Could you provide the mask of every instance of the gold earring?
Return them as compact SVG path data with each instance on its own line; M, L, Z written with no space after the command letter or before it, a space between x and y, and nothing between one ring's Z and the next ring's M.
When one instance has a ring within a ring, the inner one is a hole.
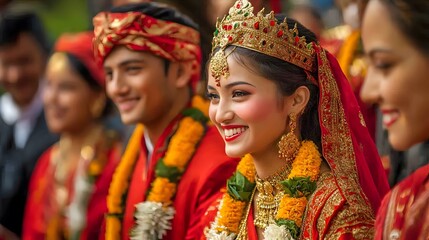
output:
M102 113L106 103L105 98L99 97L92 106L90 110L93 118L96 119L100 117Z
M300 147L300 142L298 138L295 133L296 128L297 124L297 117L295 113L291 113L289 117L289 131L287 134L283 134L279 142L278 141L279 153L279 158L284 159L287 161L289 161L293 160L296 156Z

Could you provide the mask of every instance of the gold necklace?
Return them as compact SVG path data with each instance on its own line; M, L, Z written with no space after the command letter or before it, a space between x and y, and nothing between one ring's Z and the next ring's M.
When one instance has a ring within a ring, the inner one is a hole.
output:
M255 175L256 189L258 190L258 194L256 197L256 207L254 225L261 229L265 229L269 224L275 224L275 218L278 208L280 202L284 194L283 188L281 182L285 180L290 172L290 168L289 164L273 175L264 180Z

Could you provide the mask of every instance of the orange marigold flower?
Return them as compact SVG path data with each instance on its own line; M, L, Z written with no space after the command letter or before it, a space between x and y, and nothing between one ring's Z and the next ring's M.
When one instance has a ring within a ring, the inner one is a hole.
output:
M106 219L106 236L105 234L106 240L113 240L118 239L116 238L120 236L121 223L120 220L116 217L110 216L108 216L104 219Z
M89 165L89 175L93 176L97 176L101 174L102 168L101 163L99 161L93 160Z
M240 161L237 167L237 171L238 171L243 175L252 183L254 183L255 179L256 171L253 161L253 159L250 154L246 154Z
M192 99L192 105L193 107L198 109L199 110L207 117L208 117L208 113L210 102L204 99L200 96L199 95L195 95Z
M306 197L297 198L293 198L287 195L285 195L281 200L278 211L276 217L276 219L286 219L294 221L298 227L301 227L304 213L307 204L307 200Z
M147 200L150 201L163 203L164 206L168 206L172 203L172 199L176 191L176 184L174 183L168 182L170 181L166 178L161 178L159 177L154 180L152 184L152 188L150 192Z
M122 197L128 186L127 178L131 175L133 165L137 159L140 147L140 142L143 135L143 125L137 125L130 139L125 152L121 159L121 161L118 166L113 176L111 184L109 188L109 193L107 197L107 202L108 212L117 214L122 213L123 209L122 202Z
M166 166L176 167L183 170L192 156L195 150L196 145L204 133L204 128L200 122L194 120L190 117L186 117L181 120L178 130L171 140L167 151L164 160Z
M291 172L288 177L289 179L295 177L309 177L313 181L317 180L317 178L320 172L320 167L322 160L319 152L316 145L311 141L303 141L298 153L293 163L292 164L292 168Z
M216 230L220 232L224 230L223 228L225 228L230 232L234 233L238 233L239 224L245 209L246 202L237 201L228 195L230 194L224 194L218 215L216 219L219 227Z

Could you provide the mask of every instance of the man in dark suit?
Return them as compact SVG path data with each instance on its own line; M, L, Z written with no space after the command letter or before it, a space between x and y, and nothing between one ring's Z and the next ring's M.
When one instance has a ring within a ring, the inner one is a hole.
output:
M49 133L45 120L41 95L43 74L49 49L41 22L34 13L21 13L17 14L5 13L0 18L0 88L6 91L0 98L0 239L11 239L12 235L21 236L23 214L25 206L28 183L34 166L41 153L56 141L57 137Z

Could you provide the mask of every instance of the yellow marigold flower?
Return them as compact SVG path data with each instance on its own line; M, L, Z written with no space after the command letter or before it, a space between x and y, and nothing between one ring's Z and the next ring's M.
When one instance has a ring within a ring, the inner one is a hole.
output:
M143 135L143 125L137 125L130 139L125 152L113 176L111 184L109 188L109 193L107 197L107 202L108 212L117 214L123 212L123 205L122 207L121 202L122 197L128 186L127 178L130 176L133 169L132 168L136 160L139 153L140 146L140 142Z
M303 141L302 145L293 163L292 164L292 168L291 172L288 177L289 179L295 177L309 177L313 181L317 180L320 171L320 167L322 160L319 152L316 145L311 141Z
M210 102L206 100L202 97L198 95L195 95L192 99L192 105L193 107L198 109L199 110L207 117L208 117L208 113Z
M181 120L178 130L171 140L167 151L164 160L166 166L176 167L183 170L186 165L192 156L195 150L196 145L204 133L204 128L200 122L194 120L190 117L186 117Z
M307 201L306 197L297 198L293 198L287 195L285 195L281 200L278 211L276 217L276 219L286 219L294 221L297 226L301 228L303 218L303 214L304 214L307 203Z
M235 200L227 194L224 194L218 215L216 220L218 227L217 231L221 232L226 228L230 232L234 233L238 233L239 224L243 214L247 202L243 202Z
M250 154L247 154L241 159L237 167L237 171L238 171L243 175L252 183L254 183L255 179L256 171L253 161L253 159Z
M164 206L168 206L172 203L172 199L176 191L176 184L174 183L169 182L168 178L163 178L157 177L152 184L152 188L150 192L147 200L150 201L163 203Z

